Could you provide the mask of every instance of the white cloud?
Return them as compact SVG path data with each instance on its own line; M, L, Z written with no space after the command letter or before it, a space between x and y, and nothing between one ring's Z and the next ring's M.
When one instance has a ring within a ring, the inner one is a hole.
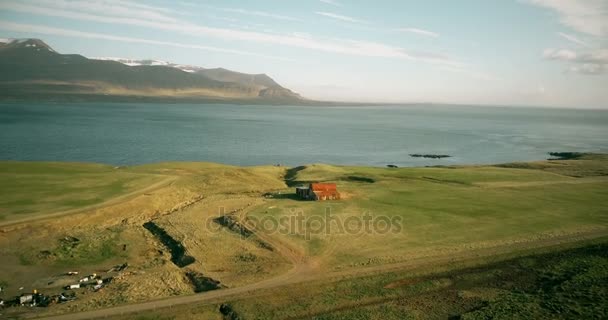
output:
M293 61L284 57L273 56L238 50L198 45L146 39L111 35L98 33L84 32L41 25L23 24L4 21L0 20L0 29L9 31L50 35L54 35L80 38L95 39L133 43L137 43L155 45L194 49L232 54L252 56L267 58L279 60Z
M574 43L585 47L589 47L589 44L572 35L561 32L556 33L561 37L569 41Z
M585 74L603 74L608 72L608 49L601 49L579 53L566 49L546 49L543 53L543 58L551 60L557 60L569 63L568 71Z
M546 59L555 60L561 60L568 61L575 60L577 56L576 52L566 49L545 49L543 53L543 57Z
M174 22L177 20L166 14L176 14L179 12L168 9L150 6L134 2L121 0L93 0L77 1L55 0L37 0L29 2L29 4L41 7L48 7L60 10L73 10L98 15L121 17L125 18L144 19L169 22ZM22 1L26 5L29 1Z
M176 20L168 22L169 17L164 17L160 20L125 17L121 15L115 16L108 16L101 14L94 14L75 10L55 9L38 5L27 5L25 1L21 3L12 3L0 2L0 9L21 12L30 14L50 16L81 20L89 22L98 22L112 24L128 25L180 33L192 36L201 36L218 38L224 40L233 40L274 44L347 55L373 57L396 58L427 63L463 67L462 63L440 55L431 53L409 53L401 48L376 42L345 39L331 39L274 34L223 28L218 28L196 25ZM44 33L39 27L37 33ZM158 42L167 44L172 42ZM105 39L111 40L104 35Z
M331 5L336 6L341 6L341 4L334 0L319 0L320 2Z
M220 11L239 14L244 15L254 16L279 20L288 21L302 21L301 19L294 17L285 15L277 14L265 11L255 10L250 10L239 8L232 8L218 7L209 5L202 3L192 3L188 2L176 1L175 3L182 6L190 7L200 9L205 12L212 11ZM214 19L224 20L229 21L236 22L237 20L233 18L229 17L223 17L216 14L204 14L207 16Z
M568 70L571 72L586 74L593 75L597 75L604 74L608 72L608 64L586 63L582 63L584 64L575 65L571 66Z
M547 49L543 52L543 56L547 59L567 61L574 61L582 63L593 63L608 64L608 49L602 49L584 52L582 53L577 53L571 50L565 49Z
M400 28L396 31L411 33L424 36L436 38L440 36L438 33L422 29L414 28Z
M276 14L260 11L255 11L233 8L223 8L220 10L227 12L242 14L246 15L262 17L276 19L276 20L293 21L302 21L299 19L294 17Z
M542 7L550 9L556 13L561 23L566 26L579 33L591 36L591 43L582 40L578 37L574 35L562 32L556 32L559 36L571 42L587 48L603 46L608 35L608 0L525 0L529 3ZM572 50L564 49L546 49L543 53L544 59L562 61L569 64L567 71L584 74L603 74L608 73L608 49L599 49L576 52Z
M368 22L366 21L347 16L333 13L330 12L318 11L315 14L323 16L337 20L354 23L358 23L367 24Z
M608 64L608 49L601 49L599 50L595 50L586 54L581 55L581 60L585 62L591 62Z
M604 0L527 0L529 3L546 8L550 9L557 13L561 23L579 32L598 37L608 36L608 1Z

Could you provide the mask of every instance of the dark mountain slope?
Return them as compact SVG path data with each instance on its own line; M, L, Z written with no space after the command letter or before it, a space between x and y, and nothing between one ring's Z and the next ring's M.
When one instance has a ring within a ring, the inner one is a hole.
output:
M265 75L249 75L222 69L201 69L196 72L186 72L172 66L130 66L114 61L88 59L80 55L69 55L59 54L41 40L35 39L15 40L0 45L0 93L10 94L10 88L14 92L34 94L40 93L61 95L67 93L117 95L153 97L157 96L168 97L191 97L230 99L274 98L285 99L301 99L298 95L282 87ZM269 89L273 90L269 96L265 91Z

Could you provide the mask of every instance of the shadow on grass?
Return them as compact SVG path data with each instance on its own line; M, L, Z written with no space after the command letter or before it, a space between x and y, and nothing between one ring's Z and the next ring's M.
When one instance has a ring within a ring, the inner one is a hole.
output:
M307 200L303 199L296 194L294 193L268 193L264 195L266 198L273 199L285 199L297 201L305 201Z
M292 168L291 168L287 170L285 175L284 178L285 184L290 187L293 187L307 183L304 181L300 181L296 180L296 178L299 172L307 168L305 167L307 166L300 166Z

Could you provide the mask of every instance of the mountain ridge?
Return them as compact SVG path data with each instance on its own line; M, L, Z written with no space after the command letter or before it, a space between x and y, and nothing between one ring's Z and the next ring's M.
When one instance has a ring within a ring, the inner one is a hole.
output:
M130 98L161 98L178 99L257 100L300 101L305 100L298 94L282 86L265 74L246 74L222 68L205 69L201 67L176 64L164 61L147 59L137 60L133 59L111 58L90 59L78 54L60 54L40 39L11 39L6 41L0 41L0 88L2 93L0 97L16 99L24 96L47 96L57 100L64 96L78 95L83 98L103 95Z

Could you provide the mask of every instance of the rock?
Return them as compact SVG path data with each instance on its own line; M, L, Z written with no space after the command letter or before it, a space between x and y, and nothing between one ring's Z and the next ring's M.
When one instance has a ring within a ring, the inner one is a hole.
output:
M410 154L411 157L420 158L427 158L436 159L447 158L451 157L450 155L432 154Z

